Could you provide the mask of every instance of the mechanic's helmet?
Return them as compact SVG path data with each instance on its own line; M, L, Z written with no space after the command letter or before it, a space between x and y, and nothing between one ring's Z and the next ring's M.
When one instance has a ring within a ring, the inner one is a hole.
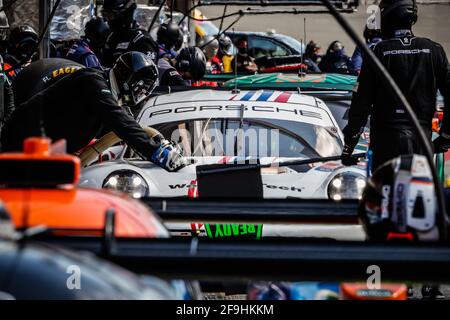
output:
M213 58L213 57L217 55L219 48L219 43L217 39L216 40L214 36L206 36L208 37L204 37L200 45L205 55L207 60L209 60Z
M131 51L123 54L119 57L112 68L112 72L119 88L119 97L129 106L134 106L140 103L152 93L158 82L158 70L155 64L150 57L142 53L134 51Z
M26 61L30 59L37 48L36 48L39 36L38 35L34 28L28 25L24 24L25 25L20 25L11 30L9 41L9 52L21 61Z
M187 48L183 48L176 59L176 63L175 68L180 72L186 73L190 73L192 80L196 81L201 79L204 75L206 71L206 58L204 54L200 48L196 47L189 47Z
M367 43L370 43L373 39L382 37L381 30L379 29L372 29L367 26L366 26L364 30L363 36Z
M182 47L184 43L184 37L182 33L180 31L179 36L176 43L175 42L174 49L175 51L179 51Z
M383 35L390 36L394 31L404 29L410 29L417 21L418 17L417 13L418 11L417 6L415 0L382 0L379 5L381 14L381 28Z
M137 7L135 0L104 0L101 12L103 17L105 18L109 25L113 29L117 29L130 26L134 20L134 13Z
M377 169L369 179L364 190L360 204L359 213L368 236L369 240L379 241L394 240L426 241L439 241L439 231L437 219L437 203L434 185L431 178L432 174L426 158L421 155L403 155L387 162Z
M180 35L183 36L179 27L175 22L169 21L169 22L162 23L157 32L157 39L158 43L163 44L167 50L174 48L179 41L180 37Z
M233 55L233 45L231 39L227 36L223 34L219 37L219 48L222 54L230 56Z
M106 42L106 40L110 32L110 29L107 23L103 19L98 17L94 17L86 23L84 30L85 36L89 41L92 46L98 48L102 48Z
M4 11L0 11L0 41L5 41L7 38L8 32L10 27L9 24L8 19Z

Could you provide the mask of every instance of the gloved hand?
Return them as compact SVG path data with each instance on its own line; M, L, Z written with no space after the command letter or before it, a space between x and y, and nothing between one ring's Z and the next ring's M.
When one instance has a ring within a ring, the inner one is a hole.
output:
M154 163L170 172L175 172L188 165L187 160L183 156L180 150L175 147L172 143L165 139L162 140L160 145L156 150L151 157L151 161Z
M353 149L355 148L347 145L345 145L343 149L341 163L345 166L352 166L357 164L359 159L352 157Z
M433 143L434 153L442 153L447 152L450 147L450 137L445 137L441 135L439 137L434 140L433 139Z
M359 140L360 136L364 130L364 127L359 128L358 131L354 130L354 128L353 128L348 125L343 129L344 136L344 140L345 144L343 149L341 163L345 166L350 166L355 165L358 163L358 159L351 156L355 147L357 144Z

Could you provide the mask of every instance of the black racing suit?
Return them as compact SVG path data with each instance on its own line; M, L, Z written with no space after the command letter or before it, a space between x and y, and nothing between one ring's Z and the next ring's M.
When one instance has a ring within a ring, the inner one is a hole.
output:
M10 117L14 110L14 100L13 93L10 81L4 73L2 57L0 55L0 114L0 135L1 137L2 128L4 124Z
M145 54L152 58L155 62L158 54L158 47L156 43L145 30L142 30L136 27L137 28L124 28L117 31L113 31L108 37L106 41L102 63L105 67L111 67L121 54L132 51L137 51Z
M94 138L104 125L108 127L144 158L149 160L155 149L153 142L137 122L119 105L111 90L105 74L98 70L84 67L70 61L62 59L46 59L34 63L27 67L16 79L17 90L23 90L22 86L41 85L44 80L47 85L45 89L35 94L18 106L5 126L2 137L3 151L18 151L22 149L23 140L27 137L41 135L41 124L45 130L45 134L53 140L66 139L68 153L74 153L84 147ZM28 81L33 78L33 82Z
M397 32L395 37L378 43L373 48L374 52L393 78L407 99L417 116L423 129L431 140L431 133L432 119L435 114L437 90L439 89L444 98L445 105L444 118L441 132L450 133L450 70L446 55L441 45L428 39L416 37L410 32ZM373 171L383 163L402 154L424 153L423 149L402 104L395 97L387 86L376 74L373 69L373 65L366 59L363 63L358 82L355 88L349 113L348 125L343 129L346 145L353 149L370 114L370 148L373 152Z
M162 86L188 86L190 85L189 81L184 80L177 70L164 58L158 60L158 61L159 85Z
M6 77L3 80L3 85L2 83L3 89L3 102L1 106L0 107L0 128L9 118L13 112L14 110L14 100L13 91L10 83Z

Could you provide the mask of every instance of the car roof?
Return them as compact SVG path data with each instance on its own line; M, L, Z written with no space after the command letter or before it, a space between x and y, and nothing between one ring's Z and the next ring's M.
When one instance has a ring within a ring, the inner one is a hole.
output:
M311 96L290 91L289 92L273 90L241 90L237 93L232 90L225 90L204 89L200 90L190 90L161 95L148 100L150 104L157 105L184 102L217 101L244 101L267 102L271 102L297 104L307 105L324 109L328 112L328 108L320 103L318 103L319 99Z
M254 35L261 36L272 37L279 34L275 33L269 32L264 32L246 31L237 31L231 32L233 31L227 31L226 34L230 36L231 35L241 35L239 36L246 35Z
M257 36L271 38L280 41L282 41L287 38L292 39L297 41L296 39L290 36L283 34L271 32L263 32L245 31L241 31L229 32L224 33L229 36L249 36Z
M236 32L225 32L227 33L224 33L232 38L238 38L244 36L255 36L269 38L282 43L290 48L300 54L301 54L302 49L301 51L299 47L296 46L301 46L300 42L294 38L290 36L273 32L255 32L240 31Z
M152 126L163 123L181 121L185 121L189 119L212 118L240 118L240 106L244 106L246 111L241 115L245 118L256 118L278 120L290 120L324 126L337 126L336 121L326 104L320 99L299 93L270 90L243 90L236 93L232 90L191 90L162 95L150 99L142 109L137 119L142 126Z

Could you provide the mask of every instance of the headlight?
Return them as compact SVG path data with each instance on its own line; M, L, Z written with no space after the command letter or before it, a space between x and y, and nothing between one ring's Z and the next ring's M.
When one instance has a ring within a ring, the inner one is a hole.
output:
M134 198L139 198L144 197L149 195L149 187L144 178L139 174L133 171L127 170L119 170L121 171L116 171L108 175L104 181L102 187L108 189L112 189L120 191L128 194Z
M366 185L366 180L363 175L351 172L347 172L336 175L330 182L328 186L328 194L329 198L335 201L339 201L343 199L360 199L363 191Z

